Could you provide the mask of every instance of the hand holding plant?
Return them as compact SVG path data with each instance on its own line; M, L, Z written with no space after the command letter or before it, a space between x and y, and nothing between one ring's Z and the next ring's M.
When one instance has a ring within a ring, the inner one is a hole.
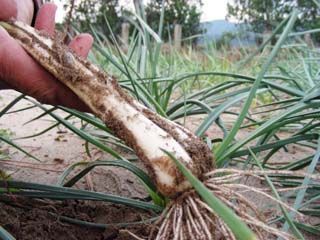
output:
M62 105L84 111L89 111L86 105L71 91L59 82L48 72L31 58L16 41L12 38L0 27L0 89L14 89L35 98L41 102L54 105ZM30 24L32 20L33 12L33 2L30 0L16 2L9 0L0 0L0 20L7 20L16 19L24 22ZM44 4L39 11L35 23L35 28L44 32L49 36L53 36L55 31L55 15L57 7L53 4ZM86 57L92 45L93 40L90 34L81 34L74 38L69 45L72 50L78 55L82 57Z

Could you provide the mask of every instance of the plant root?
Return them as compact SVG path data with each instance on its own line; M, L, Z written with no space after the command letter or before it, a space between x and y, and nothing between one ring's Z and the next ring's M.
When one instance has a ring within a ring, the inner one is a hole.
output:
M248 177L254 179L263 180L262 174L275 174L274 170L270 172L254 171L245 171L229 169L218 169L206 174L204 183L209 190L218 198L235 212L241 220L247 224L256 235L257 239L271 239L279 237L286 240L296 239L293 236L276 228L275 226L270 226L260 206L250 200L248 193L259 195L268 201L268 203L278 204L290 211L294 211L297 215L303 215L287 204L277 199L271 195L269 189L252 186L240 182ZM230 229L224 222L201 198L193 189L172 201L160 218L156 224L155 228L150 234L149 239L164 240L187 240L191 239L200 240L225 239L235 240L236 238ZM285 191L297 190L297 188L279 189ZM290 172L280 172L275 173L286 175ZM319 178L316 176L311 176L312 178Z

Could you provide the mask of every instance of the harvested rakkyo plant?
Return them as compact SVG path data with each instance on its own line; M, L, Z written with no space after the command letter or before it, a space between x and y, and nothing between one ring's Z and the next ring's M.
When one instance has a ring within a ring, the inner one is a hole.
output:
M76 56L58 39L48 37L31 27L19 22L5 23L0 23L21 45L34 59L76 94L87 104L94 114L103 120L116 136L125 141L127 145L133 148L138 157L142 160L159 191L171 201L150 234L150 239L201 239L205 240L216 239L235 239L239 236L208 205L197 193L179 170L174 162L167 152L169 152L195 176L200 179L209 190L222 202L234 211L244 223L248 225L255 234L250 239L268 239L272 236L279 236L285 239L291 239L289 235L265 224L264 217L257 208L241 191L254 191L270 198L275 202L280 202L262 191L237 183L240 178L247 175L259 178L258 175L223 169L215 169L212 153L205 143L188 130L177 124L160 116L147 108L132 97L118 85L116 79L102 71L91 63ZM284 208L291 208L284 204Z

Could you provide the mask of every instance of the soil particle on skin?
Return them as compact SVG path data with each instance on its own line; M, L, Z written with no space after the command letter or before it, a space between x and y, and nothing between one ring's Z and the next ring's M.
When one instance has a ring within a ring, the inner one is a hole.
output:
M0 200L0 225L12 234L16 239L23 240L83 240L126 240L133 239L128 234L124 234L121 228L111 226L106 229L91 228L67 223L59 220L58 216L64 216L90 222L101 223L112 223L140 221L151 217L151 214L116 205L85 201L73 201L55 202L35 200L20 198L13 198L7 197L5 200L1 195ZM142 224L126 229L139 236L147 236L150 225Z

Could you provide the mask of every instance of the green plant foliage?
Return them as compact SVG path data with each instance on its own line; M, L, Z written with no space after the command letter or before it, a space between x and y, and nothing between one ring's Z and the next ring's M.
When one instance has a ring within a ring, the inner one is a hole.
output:
M118 196L96 192L90 192L90 191L74 189L63 187L33 183L22 182L10 180L8 181L0 180L0 194L5 194L10 193L22 196L26 196L32 198L45 198L57 200L85 200L102 201L109 202L117 204L121 204L129 206L146 210L161 211L162 207L154 205L153 204L136 200Z

